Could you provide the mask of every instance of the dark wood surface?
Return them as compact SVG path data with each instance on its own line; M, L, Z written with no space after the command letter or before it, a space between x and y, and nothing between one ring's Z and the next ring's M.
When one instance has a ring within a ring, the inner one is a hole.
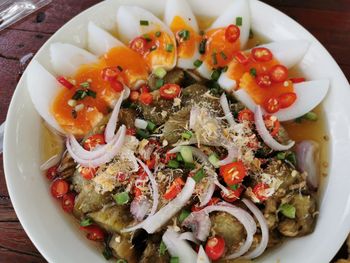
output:
M96 0L53 0L53 3L44 9L28 17L23 21L0 33L0 123L5 120L7 109L17 82L25 66L25 61L41 47L43 43L65 23L81 11L100 1ZM265 1L293 18L318 38L334 57L349 80L350 76L350 0L267 0ZM0 263L11 262L11 263L46 262L30 241L20 224L12 207L6 187L2 165L2 156L0 156ZM340 252L337 257L344 253Z

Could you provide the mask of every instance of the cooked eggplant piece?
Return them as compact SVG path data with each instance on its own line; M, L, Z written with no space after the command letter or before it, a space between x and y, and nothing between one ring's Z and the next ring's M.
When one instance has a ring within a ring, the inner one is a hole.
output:
M71 178L71 182L73 186L74 191L78 193L80 193L85 185L90 184L90 182L81 176L81 175L78 170L75 170L75 171L72 177Z
M185 78L185 74L183 70L178 68L176 68L168 72L164 78L165 83L176 84L182 86L183 83Z
M116 258L125 259L129 263L136 263L138 262L135 251L131 243L131 235L122 235L114 234L111 239L109 245L112 250L113 254Z
M148 242L146 247L139 262L140 263L151 263L149 262L156 263L167 263L170 261L170 257L168 253L164 253L164 255L160 255L159 250L159 244L157 244L153 242L149 241L151 242Z
M57 170L59 174L59 176L65 179L73 176L76 169L76 164L74 160L67 151L63 154L63 156L59 166Z
M84 214L97 211L103 208L103 206L110 202L111 201L111 197L110 193L100 194L95 191L94 186L90 183L88 184L83 186L80 193L78 195L75 200L74 210L73 211L74 215L78 218L81 218Z
M95 222L102 227L108 231L113 232L120 232L120 230L126 227L130 224L133 219L130 213L129 208L128 206L114 205L110 206L107 206L96 212L89 213L88 216L89 217Z
M176 143L181 137L182 133L184 132L189 118L190 112L190 108L186 107L175 113L171 115L167 122L165 123L163 131L164 137L170 144Z
M136 115L137 115L136 110L128 108L121 108L119 114L119 122L120 124L124 124L128 129L131 128L135 128L134 121L135 123Z
M236 219L232 215L222 212L217 212L219 213L211 214L210 217L212 225L212 232L224 238L227 250L226 254L232 253L236 249L238 248L240 244L245 238L245 231L243 225Z

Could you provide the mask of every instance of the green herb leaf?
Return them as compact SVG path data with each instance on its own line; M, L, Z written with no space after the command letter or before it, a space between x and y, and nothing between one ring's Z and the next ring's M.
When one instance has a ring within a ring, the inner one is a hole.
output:
M211 164L216 168L219 168L218 161L219 163L219 159L216 153L214 153L210 155L208 159Z
M179 162L175 160L170 160L168 163L168 167L171 168L175 169L179 168Z
M216 81L220 78L221 72L221 70L217 69L213 71L211 75L211 79L214 81Z
M277 157L278 160L284 160L286 157L286 152L281 152L277 153L276 157Z
M107 245L106 245L102 253L105 259L108 260L112 258L113 256L113 254L111 248Z
M155 36L158 37L162 36L161 35L161 33L162 32L159 31L155 32Z
M159 254L162 256L164 256L167 250L167 248L164 242L162 240L159 247Z
M195 164L193 163L191 163L185 162L184 167L186 169L193 170L195 168Z
M147 121L147 130L150 130L148 131L153 132L155 130L156 126L153 122L149 121Z
M222 51L221 50L220 55L225 61L227 58L226 54Z
M148 139L150 136L149 132L145 130L139 129L137 129L136 132L137 137L141 138L142 139Z
M213 52L211 56L212 56L213 65L217 65L218 61L217 60L217 56L216 58L217 54L216 52Z
M184 162L183 158L182 157L181 153L177 153L176 158L177 161L180 162Z
M242 26L243 22L243 18L241 17L236 17L236 25L238 26Z
M165 48L167 52L172 52L174 47L174 45L172 44L166 44L166 48Z
M206 48L207 39L204 39L200 42L199 47L199 53L201 54L205 54Z
M181 39L186 41L187 40L190 38L190 34L189 30L183 29L185 30L181 30L178 34L178 35Z
M280 212L285 216L289 218L294 219L294 217L295 219L296 209L293 205L285 203L285 204L280 205L279 209L277 210Z
M297 160L296 161L296 156L292 151L291 153L287 154L285 159L290 162L293 166L296 166Z
M113 197L115 201L118 205L123 205L128 203L130 199L128 192L120 192L122 193L115 194Z
M200 170L196 172L194 176L191 178L197 183L198 183L204 178L205 174L204 170L202 167Z
M90 83L88 82L84 82L80 83L80 86L84 88L89 88L90 87Z
M258 76L257 75L257 72L255 68L251 68L250 70L250 74L254 77Z
M182 133L182 138L186 140L188 140L192 138L193 134L191 131L186 131Z
M159 78L162 79L166 76L167 72L163 67L159 67L154 70L154 74Z
M95 98L96 98L96 92L92 90L88 89L87 92L87 96L89 96Z
M84 227L91 225L93 222L90 218L85 218L87 219L83 219L80 223L81 226Z
M200 67L201 66L203 62L202 61L197 59L198 60L193 61L195 62L193 63L196 68Z
M171 263L179 263L180 261L179 262L179 257L171 257L170 262Z
M188 212L190 211L183 209L185 210L182 210L178 218L178 219L181 224L191 213L192 212Z
M235 184L230 186L229 185L230 189L233 189L231 190L236 191L238 189L239 185L240 184Z
M140 20L140 25L143 26L148 26L149 25L149 21L145 20Z
M157 89L161 88L164 84L164 80L162 79L157 79L155 85Z

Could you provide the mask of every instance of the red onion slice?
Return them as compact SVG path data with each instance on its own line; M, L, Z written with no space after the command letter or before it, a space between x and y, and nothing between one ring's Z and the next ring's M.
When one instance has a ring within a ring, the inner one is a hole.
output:
M194 156L202 163L207 165L211 165L208 159L208 156L203 153L202 151L195 147L189 146L185 146L191 149L193 156ZM169 151L168 153L176 153L180 152L182 146L176 146L176 147Z
M114 108L110 118L107 124L105 131L105 139L108 144L113 139L117 125L118 117L121 105L123 100L124 94L124 89L121 93L119 98Z
M210 233L211 223L211 221L208 214L203 210L197 212L193 212L183 221L182 226L185 226L191 229L195 238L201 241L205 241L208 237Z
M180 235L179 237L181 240L185 240L190 241L196 244L199 244L200 243L195 237L192 232L185 232L181 234Z
M263 119L263 116L260 105L255 108L255 113L254 115L256 128L258 132L258 133L266 145L270 147L272 149L276 151L285 151L290 149L290 148L294 146L295 142L293 141L289 141L291 142L287 145L283 145L281 144L272 137L270 133L267 129L265 125L265 123Z
M182 209L190 199L194 191L196 182L192 178L188 177L185 185L181 192L177 196L176 198L171 201L165 206L159 210L159 211L142 222L134 226L121 230L121 232L131 232L141 228L145 230L150 234L154 233L161 227L165 224L178 212Z
M207 205L211 199L214 193L216 187L214 182L210 179L209 180L211 181L207 183L209 184L206 190L203 194L204 195L199 196L200 203L200 207L203 207Z
M310 186L314 189L317 189L319 184L319 169L317 165L319 161L319 145L317 142L310 140L305 140L297 144L296 148L297 164L298 169L302 172L306 172L307 174L307 181Z
M230 110L228 101L225 93L223 93L220 98L220 103L225 115L225 117L230 126L234 126L236 123L233 117L231 110Z
M234 159L236 159L238 156L238 152L237 148L233 146L228 149L228 154L226 158L222 160L221 160L217 163L219 166L223 166L227 164L232 163Z
M258 208L250 201L244 198L242 201L249 209L254 215L258 221L259 223L262 234L262 238L260 243L255 249L244 256L244 258L251 259L255 258L261 255L265 250L268 244L269 236L269 231L268 226L266 220L264 216Z
M150 216L154 215L158 207L159 199L158 183L157 182L153 174L149 169L147 165L144 164L141 160L137 158L137 161L141 166L148 176L149 179L151 184L152 192L151 192L152 194L153 202L150 214Z
M188 242L180 238L178 233L171 229L168 229L164 234L162 238L163 241L166 246L168 251L172 257L177 257L179 258L179 262L188 263L196 262L197 258L197 255Z
M97 167L103 164L110 162L116 155L124 144L126 132L126 126L122 125L115 136L115 137L111 142L111 144L107 144L105 150L104 154L96 158L88 159L84 159L77 155L73 149L70 143L70 139L66 141L66 146L68 151L74 160L81 165L85 167Z
M206 253L202 245L199 247L198 256L197 254L197 259L196 263L211 263L211 262Z
M244 210L228 203L224 202L223 202L219 204L221 205L215 205L206 207L201 211L204 211L209 214L210 213L216 211L220 211L228 213L235 217L244 227L246 231L247 235L246 239L242 246L234 253L226 257L225 259L233 259L237 258L241 256L247 252L251 246L253 241L253 235L255 234L256 230L256 224L254 220L250 214Z
M43 171L48 169L58 164L61 159L62 155L63 154L55 154L46 161L40 166L40 170L42 170Z
M142 221L145 217L151 207L151 202L144 196L140 196L135 198L134 199L131 203L130 208L130 212L137 221Z

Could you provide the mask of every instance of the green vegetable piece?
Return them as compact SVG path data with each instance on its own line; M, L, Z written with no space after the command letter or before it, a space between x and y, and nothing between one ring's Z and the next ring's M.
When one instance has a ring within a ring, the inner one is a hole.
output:
M241 17L236 17L236 25L238 26L242 26L243 22L243 18Z
M239 185L240 184L235 184L230 186L229 185L230 189L233 189L231 190L236 191L238 189Z
M284 160L286 157L286 153L284 152L279 152L279 154L278 152L276 156L278 160Z
M95 98L96 98L96 92L92 90L88 89L87 92L87 96L89 96Z
M128 263L128 261L124 259L119 259L115 262L118 263Z
M152 132L156 129L156 125L152 122L151 121L147 121L148 125L147 123L147 131L148 129L151 133Z
M217 155L217 154L214 153L210 155L208 159L209 159L209 161L215 168L219 168L218 161L219 163L219 159Z
M179 263L180 262L178 257L171 257L170 262L171 263Z
M144 139L146 139L150 137L150 135L148 131L147 130L137 129L136 131L136 135L141 138Z
M149 25L149 21L145 20L140 20L140 25L143 26L148 26Z
M193 163L189 163L185 162L184 167L187 169L191 170L195 169L195 164Z
M159 31L158 30L155 34L156 37L160 37L161 36L161 32Z
M197 59L198 60L193 61L195 62L193 63L196 68L200 67L201 66L203 62L202 61Z
M318 119L318 115L315 113L311 111L311 112L306 113L303 117L305 119L311 121L317 121Z
M166 76L167 72L164 68L160 67L158 69L157 67L154 71L154 73L158 78L162 79Z
M213 65L217 65L218 61L217 60L217 54L218 53L214 52L213 51L212 56Z
M90 87L90 83L88 82L84 82L80 83L80 86L84 88L89 88Z
M168 163L168 167L171 168L175 169L179 168L179 162L176 160L170 160Z
M222 51L221 50L220 55L225 61L227 58L226 54Z
M190 147L188 146L181 146L180 151L180 152L182 156L182 157L186 163L193 163L194 161L192 151Z
M251 68L250 71L251 76L256 77L257 76L257 72L255 68Z
M285 159L295 166L296 166L297 161L296 159L296 155L292 152L288 154L287 154L285 158Z
M184 161L180 153L177 153L176 160L179 162L184 162Z
M158 79L157 78L156 83L155 85L157 89L161 88L164 84L164 80L162 79Z
M185 30L181 30L178 34L181 39L186 41L187 40L190 38L190 32L188 30L184 29Z
M182 210L178 218L179 222L182 223L191 213L190 211L186 210Z
M216 81L220 78L221 72L219 69L215 69L212 73L211 75L211 79L214 81Z
M164 242L162 240L159 247L159 254L162 256L164 256L166 251L167 251L167 248Z
M123 205L128 203L130 199L128 192L120 192L122 193L115 194L113 197L115 201L118 205Z
M80 223L80 226L85 227L90 225L94 222L89 218L85 218L87 219L83 219Z
M193 134L191 131L187 131L182 133L182 138L186 140L188 140L192 138Z
M174 45L172 44L166 44L166 48L165 48L167 52L172 52L174 47Z
M294 206L290 204L285 203L285 204L280 205L279 209L277 210L280 212L285 216L291 219L294 219L295 218L296 210Z
M204 39L200 42L199 47L199 53L201 54L205 54L206 48L207 39Z
M113 254L111 248L107 245L106 245L102 253L105 259L108 260L112 258L113 256Z
M195 182L198 183L204 178L205 174L204 170L202 167L200 170L196 172L194 176L192 177Z

